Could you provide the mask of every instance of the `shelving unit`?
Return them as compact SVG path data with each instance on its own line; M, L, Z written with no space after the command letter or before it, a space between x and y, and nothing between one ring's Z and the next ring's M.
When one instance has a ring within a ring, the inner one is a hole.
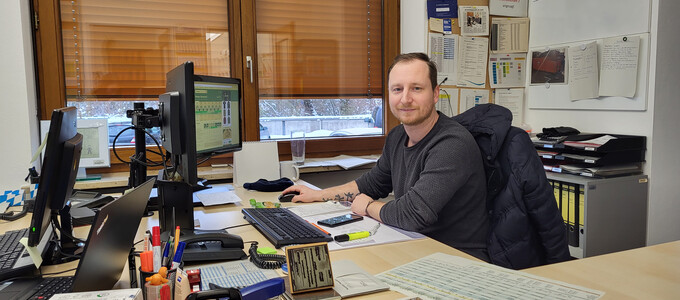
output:
M548 179L555 181L578 184L583 192L582 213L583 226L578 229L578 247L569 246L571 257L582 258L636 248L646 246L648 191L648 175L638 175L601 179L565 174L546 172Z

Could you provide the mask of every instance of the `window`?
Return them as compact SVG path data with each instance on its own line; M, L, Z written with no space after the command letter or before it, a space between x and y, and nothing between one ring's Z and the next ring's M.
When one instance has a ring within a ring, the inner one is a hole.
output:
M326 139L307 143L308 156L326 156L341 153L358 154L379 153L384 139L383 128L389 129L398 122L389 116L377 118L376 111L383 111L383 72L392 57L399 53L398 24L398 2L370 0L321 1L303 0L205 0L201 1L171 0L167 1L139 0L104 1L98 0L66 0L43 1L33 0L33 7L40 21L36 31L36 42L41 118L48 119L50 110L67 105L77 106L80 117L107 117L117 130L127 122L126 111L132 109L132 102L144 102L146 107L155 107L158 95L165 91L165 72L190 59L196 64L196 74L242 78L244 88L245 140L283 139L290 130L304 130ZM373 137L350 138L357 135L369 134ZM281 146L281 155L287 155L286 146ZM343 144L330 137L343 137ZM134 141L117 141L130 146Z

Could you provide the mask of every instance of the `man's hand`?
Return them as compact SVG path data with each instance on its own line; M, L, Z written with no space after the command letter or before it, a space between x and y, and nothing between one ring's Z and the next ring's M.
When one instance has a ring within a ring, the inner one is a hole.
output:
M354 214L357 214L362 216L366 216L366 206L367 206L369 202L373 200L372 198L364 194L358 194L352 203L351 209Z
M298 192L299 194L292 198L292 202L308 202L323 201L322 196L322 192L318 190L314 190L306 186L298 185L290 186L281 193L284 194L291 192Z

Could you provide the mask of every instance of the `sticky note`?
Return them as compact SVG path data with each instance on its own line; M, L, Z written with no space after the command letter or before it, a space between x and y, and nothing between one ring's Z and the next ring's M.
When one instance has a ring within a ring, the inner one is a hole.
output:
M28 243L28 237L24 237L20 239L20 243L26 248L32 260L36 267L38 269L41 265L43 260L41 255L37 247L29 247L27 243Z

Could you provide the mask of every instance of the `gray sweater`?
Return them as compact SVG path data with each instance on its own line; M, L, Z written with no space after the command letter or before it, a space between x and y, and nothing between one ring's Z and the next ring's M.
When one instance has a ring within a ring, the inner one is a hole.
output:
M485 176L480 151L469 131L452 119L440 113L438 121L429 133L415 145L407 148L408 137L402 125L397 126L388 134L382 154L375 167L356 180L360 192L376 199L385 197L393 190L396 199L385 204L380 213L380 217L384 223L407 230L419 232L448 245L486 260L486 246L489 222L486 210L486 191Z

